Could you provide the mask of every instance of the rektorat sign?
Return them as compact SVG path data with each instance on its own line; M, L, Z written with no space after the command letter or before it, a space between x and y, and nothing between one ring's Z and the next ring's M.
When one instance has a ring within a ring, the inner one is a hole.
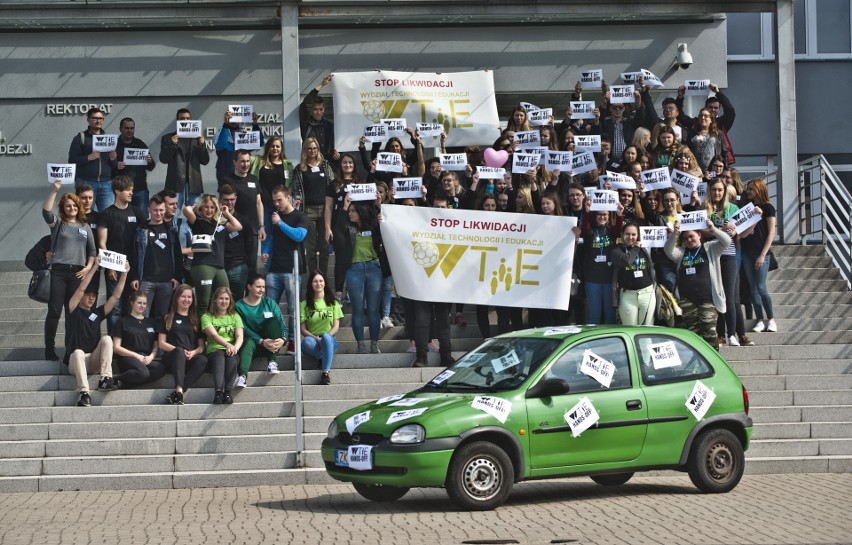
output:
M113 103L91 104L73 104L68 103L64 104L45 104L45 115L77 115L86 114L89 109L93 108L97 108L101 110L106 114L110 114L113 106Z

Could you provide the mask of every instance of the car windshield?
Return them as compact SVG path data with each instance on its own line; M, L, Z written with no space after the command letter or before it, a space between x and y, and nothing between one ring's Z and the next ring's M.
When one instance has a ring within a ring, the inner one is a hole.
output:
M515 389L546 360L563 342L559 339L510 337L490 339L466 355L433 379L427 387L464 390L479 389L490 391L501 391Z

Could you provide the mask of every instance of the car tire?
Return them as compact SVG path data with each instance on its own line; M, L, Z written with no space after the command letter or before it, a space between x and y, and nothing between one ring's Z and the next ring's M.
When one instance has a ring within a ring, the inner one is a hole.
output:
M501 448L491 442L480 441L467 444L458 449L451 460L445 485L450 499L465 510L491 510L505 502L511 492L514 481L514 471L512 462L507 453Z
M399 487L376 484L352 483L355 490L363 497L374 502L388 502L397 500L403 497L411 488Z
M693 484L701 491L707 493L725 493L735 488L741 479L744 471L744 453L742 445L736 436L728 430L716 428L702 432L696 438L692 446L687 466L688 473Z
M632 478L634 474L632 471L627 473L623 473L591 476L591 479L596 483L603 486L619 486L624 484Z

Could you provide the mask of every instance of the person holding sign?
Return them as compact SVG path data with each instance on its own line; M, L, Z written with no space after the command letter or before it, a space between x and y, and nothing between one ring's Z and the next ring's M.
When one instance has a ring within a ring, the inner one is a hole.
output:
M170 308L158 325L158 340L159 348L164 351L162 362L170 371L174 378L175 389L166 398L167 404L184 405L184 395L195 383L207 367L207 359L205 355L205 342L202 336L193 288L183 283L175 290Z
M674 167L674 158L681 146L678 142L676 132L670 127L663 124L659 124L654 127L655 136L652 140L654 144L652 149L653 155L653 164L654 168L665 167Z
M318 93L333 80L333 74L328 74L323 79L320 84L310 91L305 97L299 109L300 131L303 142L310 137L317 141L321 155L336 162L341 158L334 146L335 141L334 132L334 124L328 119L324 117L325 111L324 99Z
M272 189L280 185L290 185L293 177L294 165L285 157L283 141L280 137L273 136L266 142L262 156L251 156L250 173L258 178L259 182L258 188L264 210L264 225L273 211L272 194Z
M610 91L605 91L606 108L609 115L602 120L596 120L592 130L593 134L608 134L612 136L612 142L611 159L621 162L624 149L632 142L635 129L641 125L644 115L641 99L638 92L635 92L635 103L634 108L631 112L627 113L625 104L610 102Z
M705 102L705 107L711 114L725 141L728 154L725 158L727 164L731 164L735 163L735 159L728 135L733 125L736 113L733 106L727 97L715 83L710 83L709 90L713 92L714 96L708 97ZM678 91L676 103L681 112L683 112L683 102L686 90L685 86L680 86ZM685 126L691 126L694 121L694 119L682 114L679 119L680 123ZM720 109L724 111L720 115Z
M236 303L236 309L242 322L244 331L244 340L243 345L239 352L240 356L237 380L234 388L245 388L247 384L247 375L254 357L265 357L268 361L267 370L268 374L279 374L279 369L275 358L282 348L287 349L288 331L281 314L278 303L264 296L266 289L266 282L263 276L256 274L250 274L246 286L245 296Z
M770 262L774 257L771 252L771 247L776 231L776 211L770 201L766 184L763 179L759 178L748 182L746 194L750 202L755 205L755 210L761 217L761 221L756 224L750 235L742 234L743 248L743 267L751 289L755 315L757 322L752 331L759 332L765 331L777 332L777 325L774 319L772 300L766 285L767 274L770 268ZM765 308L767 320L763 321L764 310Z
M404 129L410 136L410 140L415 149L409 153L405 151L400 139L396 137L391 137L384 146L383 152L398 154L402 157L402 176L423 176L425 172L425 165L423 157L422 138L410 128ZM372 183L378 180L382 181L390 186L394 177L398 175L392 172L376 171L376 161L381 145L380 141L374 143L368 156L364 138L362 137L359 147L359 151L364 168L369 172L367 182Z
M305 299L300 305L300 328L302 335L302 351L319 360L322 370L320 384L325 385L331 384L330 373L333 357L339 347L336 337L343 314L342 306L336 299L331 289L326 283L326 279L319 271L315 271L309 279L310 288L307 292Z
M62 185L59 180L52 184L50 192L43 205L42 214L44 220L51 229L51 237L49 266L51 270L50 283L50 296L44 330L45 359L55 361L59 359L55 351L55 338L62 310L64 305L68 316L68 303L79 286L81 281L94 266L96 254L95 238L86 220L81 202L74 193L64 193L59 201L58 218L52 211L56 196Z
M162 136L159 157L160 162L168 165L164 189L168 189L176 192L178 196L177 209L182 210L185 204L191 206L197 202L203 192L203 182L201 170L201 166L209 163L210 159L204 136L200 136L195 139L181 138L173 131ZM177 121L190 121L192 117L191 113L187 108L182 108L177 111L176 117Z
M214 382L214 404L232 404L231 386L235 383L239 361L239 352L243 343L244 333L242 319L236 310L233 293L227 288L220 288L213 294L213 307L201 317L201 325L207 338L206 355L211 365Z
M225 110L224 117L224 123L217 136L215 142L215 147L217 156L216 169L216 176L219 184L228 183L224 181L228 176L234 174L236 158L235 153L235 133L239 131L248 132L250 129L241 129L239 122L231 122L232 112ZM265 143L263 133L257 123L258 116L256 112L252 112L252 125L250 130L259 133L261 148Z
M621 231L623 219L623 207L619 204L615 222L611 222L611 213L607 211L590 212L591 200L586 200L584 218L581 230L583 249L582 270L586 296L586 322L590 324L615 324L615 309L612 298L613 271L611 255Z
M147 173L154 170L156 164L145 142L135 137L135 122L132 118L126 117L120 120L119 128L120 134L115 152L118 156L114 176L127 175L133 180L134 190L132 204L142 209L148 206L149 194L147 182ZM125 163L125 149L138 150L147 150L145 157L146 164L142 165Z
M307 214L309 221L307 236L304 243L308 262L308 271L319 270L325 275L327 270L329 255L329 248L325 231L325 199L328 192L328 187L334 185L335 177L330 164L320 151L320 144L315 138L308 138L303 142L300 163L294 171L292 189L295 200L294 206Z
M678 218L679 214L683 213L680 196L676 189L670 187L660 191L649 192L647 204L644 211L650 225L655 226L666 226L673 227ZM658 247L652 250L652 255L655 265L656 281L670 292L674 293L677 282L677 264L667 257L664 251ZM655 193L657 198L652 198Z
M666 254L670 259L678 264L677 285L680 298L679 302L686 327L700 336L709 344L718 350L719 346L716 328L717 313L724 313L726 308L726 299L723 287L720 268L720 257L731 242L730 236L717 228L709 218L706 224L715 239L702 243L700 231L680 231L680 222L675 222L673 228L669 228L669 235L664 248Z
M504 135L507 131L518 132L532 130L529 122L526 108L519 105L514 108L510 117L507 123L506 129L503 132Z
M616 274L616 281L619 289L618 296L618 309L620 321L623 325L654 325L656 301L654 273L654 266L649 251L642 247L639 225L634 222L627 222L622 231L622 244L615 247L612 252L612 261Z
M87 184L95 189L97 210L102 212L113 203L114 197L111 188L111 182L116 164L117 155L115 151L107 152L94 151L94 136L106 134L103 128L105 117L104 110L94 107L86 112L88 126L86 130L79 133L73 138L69 148L68 157L68 163L76 164L76 176L75 185Z
M236 190L237 197L235 211L244 219L242 235L246 237L246 243L247 251L245 259L249 272L256 272L259 241L263 242L266 238L264 210L258 186L259 182L258 178L249 172L251 163L251 156L248 150L241 149L234 152L233 167L233 172L224 176L220 181L219 187L229 185Z
M113 342L113 349L120 374L114 375L113 379L116 384L142 384L156 381L166 374L166 367L162 362L155 359L159 350L155 321L150 318L146 318L144 314L147 303L146 295L139 291L134 291L129 295L130 314L121 318L117 323L112 334Z
M348 211L349 201L347 185L366 183L357 171L355 156L349 153L343 153L340 158L334 185L328 185L325 201L325 230L327 243L343 239L348 221ZM345 276L347 264L343 263L339 259L335 259L334 272L334 285L335 298L342 303L345 286Z
M718 128L714 117L707 108L702 108L693 125L691 135L688 143L696 158L698 166L705 175L710 169L710 163L714 157L719 156L726 158L728 153L726 140Z

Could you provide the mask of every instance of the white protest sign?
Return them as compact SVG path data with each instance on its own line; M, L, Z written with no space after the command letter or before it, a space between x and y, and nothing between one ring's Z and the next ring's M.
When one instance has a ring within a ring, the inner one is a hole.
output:
M376 183L361 183L357 184L350 184L346 186L346 190L349 195L351 201L375 201L377 197L376 187Z
M416 125L416 130L422 138L433 137L440 137L444 132L444 126L439 123L421 123L417 122Z
M436 384L440 384L444 382L456 373L454 371L447 369L432 379L430 382Z
M419 199L423 197L422 190L422 178L418 177L407 177L403 178L394 178L393 183L394 195L395 199L407 199L405 198Z
M498 358L491 359L491 364L495 371L495 372L499 373L509 368L516 366L521 363L520 359L514 349L512 351Z
M581 70L579 80L581 85L581 89L599 89L602 87L603 73L603 69L587 69L585 70Z
M464 153L454 153L452 154L439 154L440 163L443 171L465 171L467 164L467 155Z
M254 110L252 105L232 105L234 104L228 106L228 110L231 114L228 122L235 123L253 123L253 116Z
M93 151L102 152L108 152L113 151L117 148L118 135L106 134L92 135L92 147Z
M540 163L545 161L545 153L550 149L541 145L536 147L532 147L524 148L521 152L532 154L538 153L540 157Z
M361 471L372 470L372 459L371 452L374 446L368 445L350 445L347 452L348 466L351 469Z
M345 423L348 432L352 434L356 428L362 424L370 419L370 411L365 411L354 415L348 418Z
M634 85L614 85L610 87L610 104L630 104L635 102L634 94L635 90Z
M553 115L552 108L542 108L528 111L528 117L529 121L532 126L541 126L549 124Z
M680 358L675 345L673 341L659 343L650 345L649 349L651 357L651 361L654 369L658 369L674 367L678 367L682 365Z
M565 327L550 329L544 332L543 336L559 335L568 334L574 334L582 332L581 328L574 326Z
M397 401L393 402L388 406L397 406L410 407L415 405L425 400L425 398L407 398Z
M682 231L707 229L707 215L706 210L697 210L699 211L686 212L677 215L681 230Z
M489 179L502 179L505 174L505 168L500 167L496 167L478 166L477 171L479 174L480 180Z
M538 147L540 146L540 131L536 130L530 131L519 131L515 132L515 139L518 143L520 148L525 149L525 148Z
M99 250L100 264L101 268L113 270L121 272L125 271L126 255L106 250L101 249Z
M700 182L699 178L677 169L673 169L671 175L671 185L679 191L683 195L691 195L696 188L696 185Z
M585 152L573 154L571 170L573 175L579 175L597 169L597 165L594 156L591 152Z
M649 227L640 226L640 231L642 246L646 248L664 248L668 236L667 227L659 227L655 226Z
M702 203L705 202L706 197L707 193L707 189L708 183L699 181L696 185L695 189L698 198ZM681 194L681 200L682 204L688 204L691 200L691 194Z
M731 215L727 220L734 222L736 227L736 233L739 234L758 222L763 218L757 214L752 203L749 203L742 208L737 212Z
M641 69L641 73L644 78L645 85L658 87L663 85L662 81L654 74L648 70L644 69Z
M599 415L589 399L585 396L574 406L565 413L564 417L571 430L574 437L578 437L582 432L588 429L600 419Z
M148 149L136 148L125 148L124 151L123 161L126 166L143 166L147 165L147 158L149 151Z
M64 185L68 184L72 184L75 182L76 168L76 164L49 164L47 166L47 170L48 182L51 184L58 180Z
M513 159L512 174L524 174L528 171L537 167L541 161L541 156L537 153L523 153L517 152L513 154Z
M596 106L594 101L570 101L571 117L573 119L594 119L594 111Z
M574 139L575 141L575 150L578 152L588 151L595 152L601 152L601 139L600 135L575 135Z
M642 72L622 72L620 75L621 80L626 84L636 84L642 76Z
M559 170L562 172L567 172L571 171L573 154L569 151L554 151L548 150L545 154L546 168L548 171Z
M709 86L711 81L709 80L686 80L684 84L685 88L685 96L708 96L710 91Z
M400 411L395 412L390 415L385 424L390 424L399 421L418 416L422 414L428 410L428 406L424 408L412 409L408 410Z
M376 159L376 171L383 172L392 172L401 173L403 170L403 164L401 155L397 153L385 152L378 152Z
M470 367L478 363L487 355L484 353L468 353L468 354L456 362L455 367Z
M378 399L375 403L378 404L383 404L391 401L395 401L403 398L406 394L395 394Z
M234 144L235 150L256 150L261 148L260 139L261 134L260 131L238 131L234 133L235 142Z
M607 190L589 190L589 197L591 201L590 211L617 211L619 202L617 191Z
M391 137L395 137L400 138L405 136L406 134L407 123L405 118L389 118L385 119L381 119L380 122L388 126L388 135Z
M695 385L685 404L688 409L691 411L698 421L702 420L715 400L716 394L700 381L696 381Z
M179 138L197 138L202 136L202 120L178 120L176 123L176 133Z
M364 126L364 135L366 142L370 143L383 142L389 140L388 129L388 125L381 123Z
M481 410L491 415L504 424L511 410L512 402L501 398L490 396L476 396L470 406L475 409Z
M616 369L614 364L595 354L590 350L585 350L583 359L580 367L580 371L594 379L606 388L609 388Z
M618 173L607 172L606 176L601 176L604 181L609 183L609 189L614 190L626 189L635 190L637 187L636 182L632 177Z
M522 107L526 110L528 114L532 111L541 109L537 106L531 103L523 101L520 101L519 104Z
M672 187L669 171L667 167L663 167L655 169L641 171L640 177L644 183L644 191L658 190Z

